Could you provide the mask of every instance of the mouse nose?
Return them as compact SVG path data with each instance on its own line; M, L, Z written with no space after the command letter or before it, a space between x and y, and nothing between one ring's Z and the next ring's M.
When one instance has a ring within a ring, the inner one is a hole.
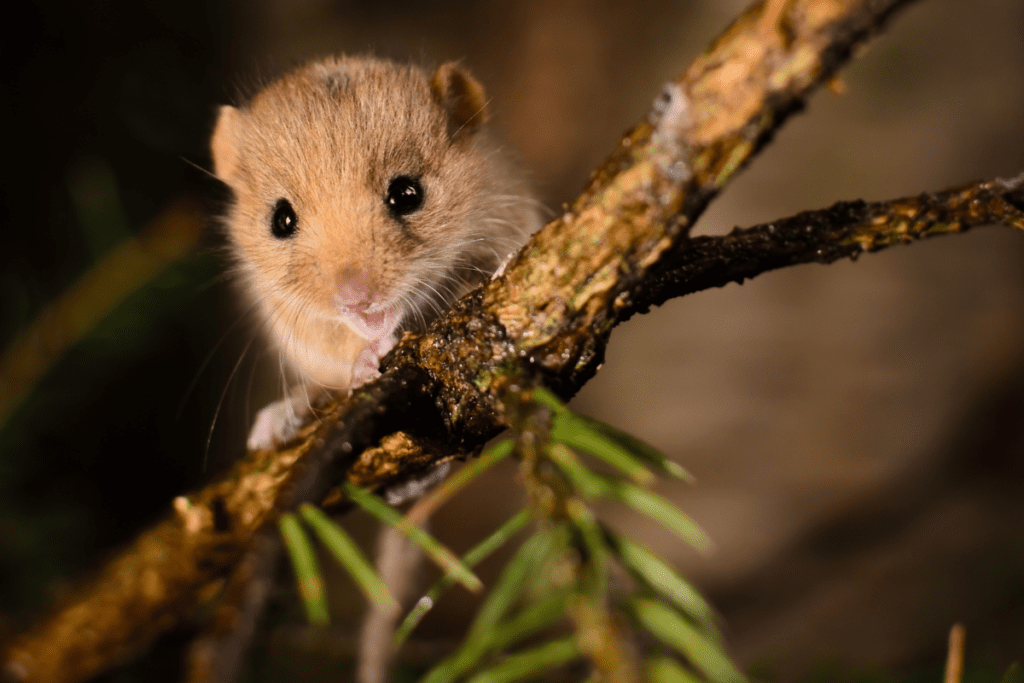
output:
M340 308L356 312L363 312L373 304L376 293L375 278L371 269L363 270L347 269L338 273L335 279L335 301Z
M339 273L335 280L335 304L342 319L361 336L371 340L378 340L390 337L400 322L402 314L402 308L395 303L387 304L379 301L379 288L375 272L371 268L363 271L346 270Z

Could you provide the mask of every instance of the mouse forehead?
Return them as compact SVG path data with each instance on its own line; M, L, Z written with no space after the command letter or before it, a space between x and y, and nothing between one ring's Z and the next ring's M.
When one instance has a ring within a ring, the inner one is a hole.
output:
M313 183L320 189L337 184L363 183L376 192L397 174L424 174L441 163L446 149L445 119L431 95L426 75L414 68L384 63L349 60L332 60L308 66L277 81L256 96L247 111L245 155L254 162L252 171L262 170L271 177L253 178L260 186L267 183L287 185L281 189L301 192L305 184Z

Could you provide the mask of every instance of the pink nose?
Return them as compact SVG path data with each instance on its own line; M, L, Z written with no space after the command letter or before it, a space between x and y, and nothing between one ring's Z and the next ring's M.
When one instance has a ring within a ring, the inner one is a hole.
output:
M335 282L335 299L338 307L354 311L363 311L374 303L375 290L373 273L369 270L361 271L345 270L338 273Z
M335 279L335 303L339 314L357 333L370 340L388 339L399 323L402 313L401 307L394 303L388 304L379 300L381 296L380 288L373 269L362 271L346 270L338 273Z

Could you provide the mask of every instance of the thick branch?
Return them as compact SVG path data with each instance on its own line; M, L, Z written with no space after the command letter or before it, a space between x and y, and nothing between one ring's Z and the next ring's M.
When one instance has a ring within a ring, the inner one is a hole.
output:
M423 336L408 336L386 360L382 377L344 402L328 407L319 424L310 427L293 447L277 454L252 453L229 477L188 500L178 498L175 515L143 535L64 607L12 645L4 654L5 672L16 680L75 681L87 677L164 630L212 593L240 558L258 530L268 528L278 512L306 500L318 501L361 452L396 431L435 441L454 454L472 452L505 424L496 398L513 370L529 373L568 397L594 374L612 327L637 309L648 278L664 278L666 258L675 258L688 230L711 198L750 158L816 86L830 77L858 44L875 32L904 0L792 0L765 17L762 3L750 7L685 73L665 87L645 121L628 134L569 211L539 233L498 279L467 297Z

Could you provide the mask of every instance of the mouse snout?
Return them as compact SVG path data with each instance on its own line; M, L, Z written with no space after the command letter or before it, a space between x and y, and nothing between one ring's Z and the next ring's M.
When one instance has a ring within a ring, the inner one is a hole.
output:
M361 270L347 269L339 272L335 279L335 301L339 308L354 311L363 311L373 305L377 292L376 279L372 269Z
M340 271L335 280L335 302L340 316L361 335L369 339L379 339L390 335L397 325L401 316L400 308L396 304L387 305L379 300L380 289L377 276L371 268L363 271L348 270Z

